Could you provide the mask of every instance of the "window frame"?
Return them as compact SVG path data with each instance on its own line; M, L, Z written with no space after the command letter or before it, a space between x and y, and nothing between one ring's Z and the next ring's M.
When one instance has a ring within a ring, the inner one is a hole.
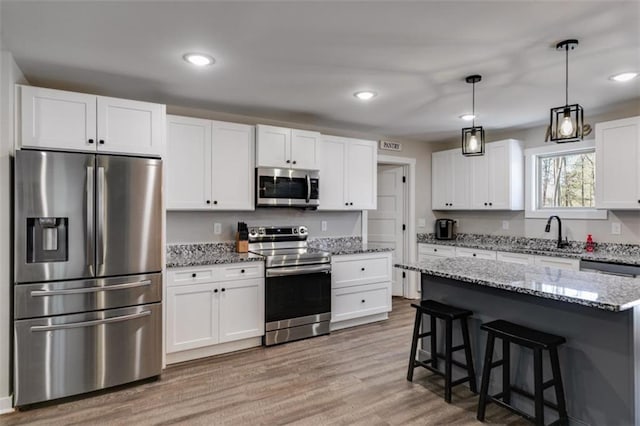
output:
M595 207L583 208L566 207L564 208L538 208L539 194L539 175L538 158L559 155L563 155L595 150L595 140L587 140L579 142L562 144L556 144L526 149L524 152L525 158L525 218L547 218L552 215L557 215L565 219L607 220L607 210Z

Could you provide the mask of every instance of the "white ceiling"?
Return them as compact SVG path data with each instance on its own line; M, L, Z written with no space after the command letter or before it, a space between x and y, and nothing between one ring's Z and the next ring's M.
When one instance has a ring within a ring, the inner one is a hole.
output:
M4 0L1 6L2 41L32 84L70 89L200 108L379 134L392 138L433 141L457 135L465 123L457 117L471 110L471 86L464 82L465 75L480 73L484 80L476 86L478 123L489 130L538 125L548 120L548 109L564 104L564 54L554 50L555 43L566 38L579 38L580 46L570 54L570 103L579 102L588 116L621 102L640 98L640 78L624 85L608 80L609 75L624 71L640 71L640 1L440 1L406 2L397 1L197 2L175 1L79 2ZM193 50L212 54L218 62L213 66L198 70L182 61L182 55ZM366 104L351 95L362 89L376 90L378 97Z

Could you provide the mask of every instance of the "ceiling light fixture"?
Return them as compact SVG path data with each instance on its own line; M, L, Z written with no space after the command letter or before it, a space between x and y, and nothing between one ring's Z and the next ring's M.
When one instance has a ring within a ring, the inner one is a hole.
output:
M632 80L638 76L638 72L624 72L611 76L610 79L611 80L618 82L626 82Z
M190 64L202 67L203 66L211 65L215 63L215 59L209 55L198 53L187 53L183 55L183 59Z
M462 154L466 156L480 156L484 154L485 137L483 126L475 126L475 84L481 81L482 77L479 75L472 75L465 78L466 82L473 85L472 92L472 112L471 116L472 126L462 129Z
M471 121L478 117L477 116L473 114L462 114L464 115L460 115L459 118L465 121Z
M568 105L568 62L569 50L574 50L578 44L578 40L574 39L570 39L559 42L556 46L556 50L565 50L565 105L560 107L551 108L550 112L551 140L557 143L575 142L583 139L583 108L578 104Z
M360 91L354 93L354 96L359 99L365 101L369 100L377 96L377 93L372 91Z

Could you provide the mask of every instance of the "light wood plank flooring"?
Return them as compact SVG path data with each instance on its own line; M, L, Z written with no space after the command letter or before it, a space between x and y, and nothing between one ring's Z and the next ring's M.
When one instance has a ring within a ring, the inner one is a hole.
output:
M38 424L45 425L80 424L147 425L181 424L204 425L219 424L232 425L255 424L342 425L481 425L475 419L477 399L465 386L454 387L453 404L446 404L443 399L443 380L422 369L416 369L413 383L406 381L406 370L414 312L408 300L394 299L390 320L335 332L331 335L269 348L259 348L172 366L163 372L161 380L81 399L0 416L0 425ZM512 425L526 424L520 418L492 404L487 408L487 423Z

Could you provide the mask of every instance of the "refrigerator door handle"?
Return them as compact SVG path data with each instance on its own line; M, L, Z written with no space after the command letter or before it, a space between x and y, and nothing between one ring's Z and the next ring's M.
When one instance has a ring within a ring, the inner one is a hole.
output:
M105 180L105 172L104 167L97 167L97 195L96 199L97 205L97 265L104 265L105 250L104 245L104 222L105 208L104 204Z
M72 323L30 327L30 331L35 332L50 331L73 328L95 326L115 322L125 321L139 318L151 315L151 311L147 310L139 313L132 314L114 317L103 319Z
M86 169L86 216L86 263L91 269L93 266L95 260L94 255L95 248L94 247L94 166L87 166ZM92 274L94 271L90 271Z
M59 295L67 295L74 294L91 293L103 291L110 291L147 286L151 285L151 280L145 280L143 281L126 283L114 285L71 289L65 290L35 290L30 292L31 297L39 297Z

